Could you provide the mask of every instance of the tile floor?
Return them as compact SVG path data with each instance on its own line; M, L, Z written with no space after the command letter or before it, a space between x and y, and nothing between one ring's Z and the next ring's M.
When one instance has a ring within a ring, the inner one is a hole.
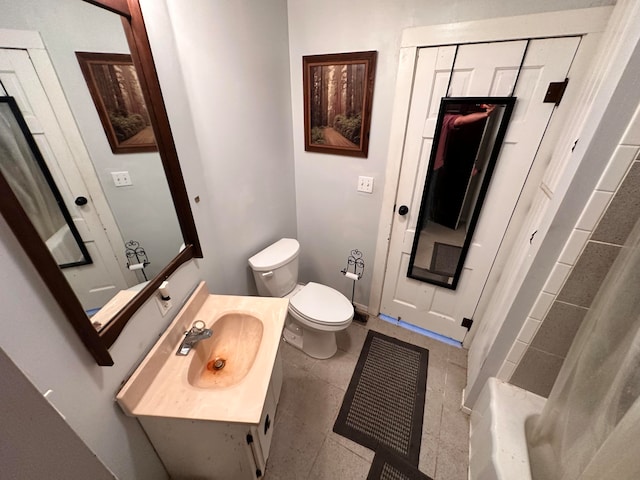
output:
M429 352L426 401L420 454L419 469L436 480L467 480L469 418L460 409L461 394L466 382L467 352L372 317L366 325L354 322L348 329L338 335L338 353L329 360L315 360L285 343L281 345L284 379L265 476L265 480L343 480L366 479L374 455L372 451L334 433L332 429L367 333L369 329L427 348Z

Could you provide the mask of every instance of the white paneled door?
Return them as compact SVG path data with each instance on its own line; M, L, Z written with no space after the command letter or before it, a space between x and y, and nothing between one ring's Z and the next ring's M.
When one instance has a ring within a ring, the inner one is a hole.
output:
M463 318L472 318L516 204L554 109L554 103L543 103L549 83L563 81L566 77L580 41L579 37L558 38L438 47L420 49L416 68L396 204L409 206L409 212L403 216L396 213L393 223L380 312L459 341L464 339L468 329L461 325ZM441 99L446 96L455 97L512 96L518 97L509 125L456 291L406 277Z

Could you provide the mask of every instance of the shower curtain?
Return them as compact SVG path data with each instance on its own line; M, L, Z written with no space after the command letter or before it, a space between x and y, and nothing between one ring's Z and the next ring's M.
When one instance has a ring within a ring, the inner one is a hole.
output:
M44 242L67 224L46 180L8 104L2 103L0 107L0 171L6 179L17 198Z
M570 349L542 413L528 420L526 427L532 476L536 480L609 480L640 479L640 366L640 223L637 223L599 291Z

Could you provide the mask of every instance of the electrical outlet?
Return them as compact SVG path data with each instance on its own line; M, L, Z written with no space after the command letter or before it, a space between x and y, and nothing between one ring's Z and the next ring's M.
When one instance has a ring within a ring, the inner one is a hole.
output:
M373 185L374 179L373 177L361 176L359 176L358 181L358 185L357 190L360 192L368 193L372 193L373 189Z
M168 313L172 306L172 301L171 299L165 300L162 299L159 293L154 296L158 307L160 312L163 317Z
M118 172L111 172L115 186L118 187L127 186L132 184L131 178L128 171L122 171Z

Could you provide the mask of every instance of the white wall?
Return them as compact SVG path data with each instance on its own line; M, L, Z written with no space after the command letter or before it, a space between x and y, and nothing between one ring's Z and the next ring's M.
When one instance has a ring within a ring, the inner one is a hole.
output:
M3 446L0 450L0 461L3 477L12 479L27 478L63 478L69 480L84 480L88 478L99 480L115 478L86 446L64 420L26 378L1 349L0 351L0 401L3 413L0 417L0 430L3 436Z
M286 1L280 0L267 2L243 1L223 2L166 0L166 11L160 2L142 1L145 18L149 25L162 24L173 30L175 45L170 45L165 31L150 26L149 33L181 162L186 162L185 178L190 198L200 195L201 203L192 205L204 254L205 277L215 293L242 294L257 292L247 261L250 256L279 238L296 235L295 195L292 146ZM184 107L171 99L185 87L192 116L189 120L177 114ZM167 48L175 50L178 60L166 54Z

